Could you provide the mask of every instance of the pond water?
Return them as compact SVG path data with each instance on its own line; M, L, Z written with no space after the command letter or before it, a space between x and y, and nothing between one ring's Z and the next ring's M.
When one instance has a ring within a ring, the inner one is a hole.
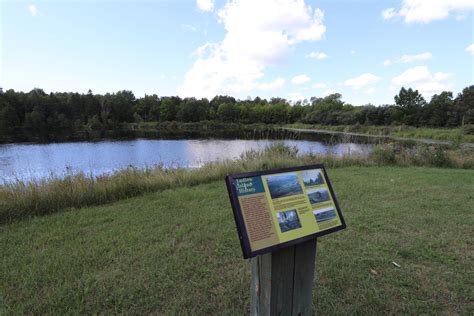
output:
M115 141L108 140L95 142L79 142L36 144L0 144L0 184L14 181L18 179L24 181L35 179L43 179L53 175L61 177L69 173L83 172L95 176L109 173L132 166L138 168L151 167L157 165L163 165L167 167L184 167L193 168L198 167L208 162L226 159L237 159L243 153L251 149L263 149L274 142L282 142L288 145L298 147L300 153L333 153L337 155L368 153L373 146L369 144L347 143L340 143L332 145L319 141L297 140L246 140L236 139L232 140L214 139L182 139L178 140L156 139L135 139Z

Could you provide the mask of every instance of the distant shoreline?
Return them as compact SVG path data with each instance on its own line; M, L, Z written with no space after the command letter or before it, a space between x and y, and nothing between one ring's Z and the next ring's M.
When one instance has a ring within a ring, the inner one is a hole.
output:
M51 133L40 135L32 134L25 130L18 130L14 137L0 138L0 144L23 143L46 143L63 142L113 140L142 138L159 139L208 138L237 139L289 139L322 140L334 137L347 138L354 142L365 143L375 143L391 141L410 142L415 142L433 145L451 146L455 145L467 148L474 148L474 135L463 135L460 129L434 128L419 128L403 126L371 126L355 125L351 126L296 124L279 125L275 124L255 124L227 123L211 121L188 123L171 121L163 122L123 123L120 128L95 130L85 129L59 133Z
M365 126L361 125L333 126L329 126L302 124L290 124L281 128L289 131L310 134L323 134L335 136L363 137L388 141L415 142L431 145L458 146L468 148L474 148L474 135L470 134L465 134L461 128L419 128L403 126Z
M297 132L308 133L314 133L334 135L343 135L359 137L366 137L383 139L387 140L406 141L412 141L421 142L426 144L441 145L453 145L453 141L433 139L423 138L416 138L398 137L387 135L377 135L360 133L348 132L335 131L318 129L311 129L293 128L283 127L283 129Z

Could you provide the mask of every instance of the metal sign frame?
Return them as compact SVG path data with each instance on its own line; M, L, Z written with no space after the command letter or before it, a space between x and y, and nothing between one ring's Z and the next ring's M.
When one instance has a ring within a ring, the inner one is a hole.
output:
M225 179L229 196L231 203L238 234L244 258L250 258L262 254L276 251L308 241L312 239L345 229L346 225L338 202L325 168L323 164L314 164L316 165L311 165L295 167L261 171L227 175ZM318 169L322 170L325 181L329 190L341 223L341 225L285 242L254 251L252 251L240 204L238 199L238 195L236 187L236 180L240 178L260 176L297 171L311 170L312 169Z

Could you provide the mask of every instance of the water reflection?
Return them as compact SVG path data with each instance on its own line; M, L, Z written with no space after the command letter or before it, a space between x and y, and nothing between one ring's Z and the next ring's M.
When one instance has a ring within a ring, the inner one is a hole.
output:
M330 146L321 142L302 140L286 140L282 141L268 140L228 140L206 139L178 140L165 140L135 139L137 140L115 141L85 142L39 144L10 144L0 145L0 183L6 183L18 179L22 180L41 179L51 176L63 176L69 172L75 173L80 172L96 176L109 173L132 166L138 168L151 167L157 165L162 165L166 167L198 167L208 162L226 159L238 159L242 153L251 149L259 150L275 142L282 142L287 145L299 147L299 153L333 153L337 155L368 153L371 148L371 144L341 143Z

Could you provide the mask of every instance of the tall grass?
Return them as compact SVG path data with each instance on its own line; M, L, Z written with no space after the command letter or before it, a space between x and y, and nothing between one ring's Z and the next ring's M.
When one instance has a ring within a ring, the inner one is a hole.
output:
M111 175L95 177L81 173L60 178L52 177L46 180L25 182L20 180L0 187L0 224L10 222L28 217L54 213L63 210L102 204L139 195L148 192L155 192L183 186L191 186L223 179L225 175L247 171L264 170L319 163L323 163L329 167L339 167L355 165L369 166L376 165L424 165L440 167L474 168L474 158L472 152L451 151L431 146L405 147L394 144L378 145L369 156L355 155L346 155L338 158L334 154L320 155L311 154L299 155L297 147L292 147L279 143L269 146L261 151L252 150L245 153L237 160L229 160L207 164L197 169L174 168L170 169L159 167L144 169L129 168Z
M440 146L419 145L417 146L406 146L400 143L390 143L376 146L369 156L370 159L379 165L417 166L443 167L460 168L469 169L474 167L474 157L469 151L457 150L447 150Z

